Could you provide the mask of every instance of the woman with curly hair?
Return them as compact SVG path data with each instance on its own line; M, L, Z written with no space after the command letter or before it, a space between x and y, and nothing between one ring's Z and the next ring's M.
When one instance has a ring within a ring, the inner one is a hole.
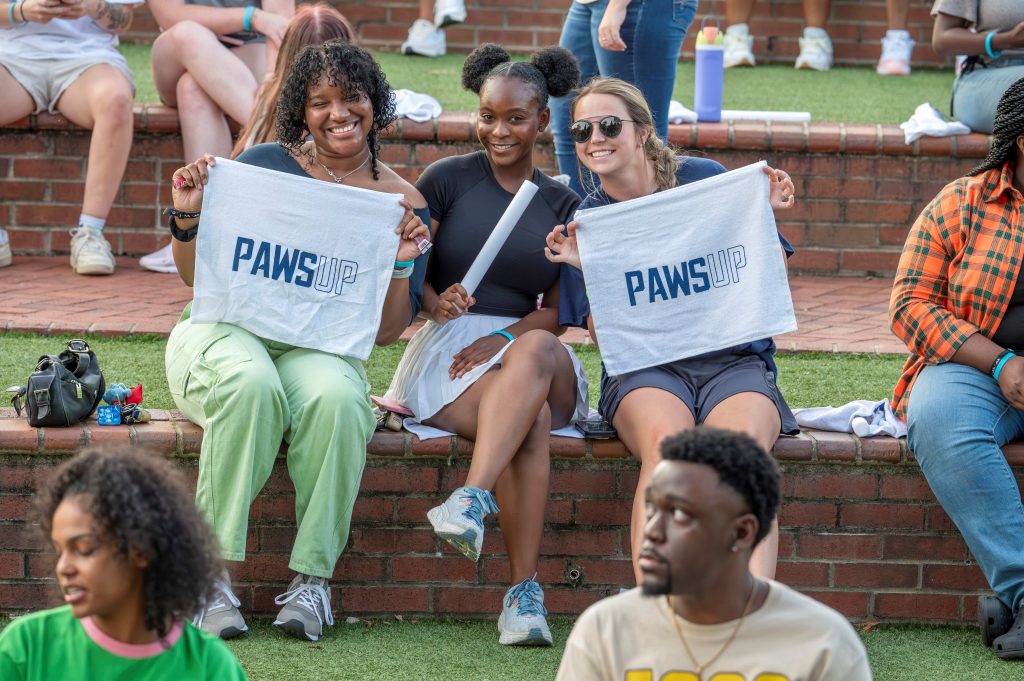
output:
M957 526L996 596L978 601L984 641L1002 658L1024 658L1024 510L1018 485L1000 447L1024 436L1024 359L1013 350L1024 348L1024 221L1024 78L1007 88L996 109L991 150L980 166L944 187L922 212L909 232L897 272L890 304L891 329L907 344L910 354L895 390L892 406L908 425L908 443L937 499Z
M375 423L362 361L267 340L231 324L192 324L189 305L169 338L166 359L169 387L178 409L204 429L196 502L211 524L227 561L244 561L249 506L270 475L282 439L288 443L287 468L296 491L297 533L288 566L298 574L276 602L284 606L274 623L297 637L315 641L333 620L328 583L348 536L352 512ZM276 142L254 146L237 157L239 162L326 182L404 195L405 216L396 230L402 236L376 339L378 346L395 342L420 309L425 265L414 239L426 235L428 214L422 194L379 160L379 135L394 119L394 100L384 74L369 53L342 40L305 48L296 58L284 80L278 102ZM247 629L227 579L218 582L219 598L211 600L199 618L202 628L229 638ZM173 204L178 211L200 211L211 155L174 172ZM191 287L195 270L195 234L201 218L172 222L173 249L180 276ZM268 310L267 315L281 315L288 311Z
M40 523L57 553L56 578L66 605L18 618L0 634L0 678L12 681L66 681L140 678L239 680L246 678L237 660L221 641L198 630L188 622L221 570L215 542L193 504L181 474L159 456L136 450L90 449L63 464L42 491L39 505Z
M416 184L429 205L435 243L424 293L424 312L430 319L409 343L386 397L410 408L418 421L476 441L466 484L453 492L446 502L427 513L436 533L476 562L484 539L483 517L496 512L509 555L511 583L498 624L501 644L550 645L552 641L543 606L543 591L535 580L549 479L549 432L587 414L587 375L569 347L558 342L559 267L546 262L542 250L544 233L570 215L580 199L570 190L533 166L534 144L549 122L548 96L564 94L577 84L579 68L571 54L559 47L539 51L530 62L513 62L503 48L486 44L470 54L463 66L462 83L481 98L475 129L485 150L439 160L426 169ZM527 179L541 187L471 298L460 282L517 191Z
M615 376L602 372L599 410L641 465L631 518L631 543L635 577L640 582L639 560L646 516L644 492L661 457L661 440L701 423L750 434L769 453L780 433L793 434L800 429L776 384L775 345L771 337L702 355ZM571 108L573 123L570 130L580 162L600 179L600 187L583 200L580 209L597 207L639 198L726 172L717 161L696 157L680 157L658 137L650 108L637 87L617 78L595 78L579 90ZM563 271L560 323L594 329L575 237L576 222L570 222L567 231L560 225L547 236L549 260L568 265ZM753 555L752 569L758 576L772 578L775 572L779 528L775 522ZM765 167L770 179L770 204L776 210L794 205L794 186L787 172ZM780 250L788 256L794 250L779 233ZM638 248L658 248L639 243Z

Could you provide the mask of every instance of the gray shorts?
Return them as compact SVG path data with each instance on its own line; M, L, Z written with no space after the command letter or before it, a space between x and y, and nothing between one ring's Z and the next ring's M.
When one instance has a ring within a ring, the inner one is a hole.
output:
M119 70L128 81L134 94L135 87L131 72L126 63L119 53L115 52L108 58L101 55L78 59L56 59L48 60L24 59L8 56L0 56L0 66L5 67L19 84L30 94L36 106L34 113L45 111L57 113L56 104L68 87L88 69L99 64L110 64Z
M602 375L599 410L607 421L611 422L622 399L632 390L651 387L667 391L682 401L693 415L696 423L703 423L714 408L724 400L739 393L750 392L763 394L774 402L779 412L781 423L781 432L788 435L798 433L799 426L776 384L776 376L756 354L728 354L682 360L616 376Z

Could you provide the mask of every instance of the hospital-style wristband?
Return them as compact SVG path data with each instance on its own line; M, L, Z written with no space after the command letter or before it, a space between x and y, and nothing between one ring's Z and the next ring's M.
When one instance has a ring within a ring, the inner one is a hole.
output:
M994 379L998 381L1001 372L1007 362L1012 358L1018 356L1011 350L1007 349L1000 353L995 360L992 367L991 372L990 372Z
M243 23L243 27L245 31L252 31L253 29L251 22L256 8L252 4L246 8L244 16Z
M995 52L992 47L992 41L994 37L998 32L994 30L987 34L985 41L985 50L988 56L993 59L997 59L1002 56L1002 52Z
M499 335L505 337L510 343L514 341L515 337L510 333L504 330L496 330L489 333L488 335Z
M415 261L404 261L396 260L394 263L394 267L391 279L408 279L413 273Z

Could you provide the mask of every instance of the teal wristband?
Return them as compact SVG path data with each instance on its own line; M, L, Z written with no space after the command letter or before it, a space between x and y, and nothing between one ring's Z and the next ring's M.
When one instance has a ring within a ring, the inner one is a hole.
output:
M1002 52L994 52L992 48L992 41L993 37L997 34L997 31L992 31L987 34L985 41L985 49L988 56L993 59L997 59L1002 56Z
M1009 351L1004 353L995 366L992 372L993 378L998 381L1000 373L1007 362L1012 358L1018 356L1014 353Z
M395 269L404 269L409 268L414 266L415 261L403 261L395 260L394 265Z
M256 8L251 5L247 7L244 17L243 23L243 27L245 31L252 31L253 29L251 24L251 20Z
M514 341L515 337L510 333L504 330L496 330L489 333L488 335L499 335L505 337L510 343Z
M8 8L7 14L7 18L9 25L13 26L15 25L13 16L13 12L16 3L12 2Z

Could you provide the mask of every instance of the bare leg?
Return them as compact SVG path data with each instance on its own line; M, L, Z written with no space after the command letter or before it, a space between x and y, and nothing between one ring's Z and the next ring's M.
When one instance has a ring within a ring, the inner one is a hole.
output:
M57 103L58 110L76 125L93 130L91 136L82 212L88 215L105 219L108 215L123 176L133 139L133 94L128 80L114 67L107 64L99 64L88 69L68 87Z
M724 400L713 409L704 422L706 425L743 432L751 436L765 451L770 453L778 437L782 425L778 410L773 401L763 394L749 392L734 395ZM778 522L774 519L768 535L758 544L751 558L751 572L758 576L771 579L775 575L777 560L779 535Z
M744 23L748 23L752 15L757 0L726 0L726 24L730 25Z
M0 66L0 101L4 101L4 106L0 110L0 125L5 125L24 118L35 110L35 103L29 94L10 73L6 68Z
M803 0L803 6L806 26L825 29L830 10L830 0Z
M637 559L643 540L643 529L645 522L644 492L650 481L654 469L661 460L660 445L664 438L694 427L694 418L687 406L671 393L655 388L641 388L630 392L623 399L615 413L613 424L621 441L640 462L639 478L633 502L630 528L631 550L636 581L640 583L641 575L637 566Z
M910 0L886 0L886 4L888 27L889 30L907 30L907 24Z
M433 23L434 17L434 0L419 0L419 12L418 19L428 21Z

